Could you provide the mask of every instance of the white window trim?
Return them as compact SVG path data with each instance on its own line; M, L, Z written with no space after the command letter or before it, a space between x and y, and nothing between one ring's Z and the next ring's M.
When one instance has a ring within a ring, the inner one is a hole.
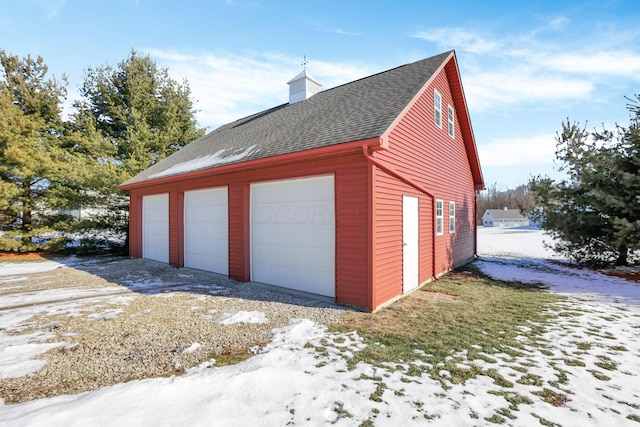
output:
M455 202L450 201L449 204L449 233L452 234L456 232L456 223L455 225L456 217L455 206Z
M440 93L436 90L434 89L434 124L440 128L442 128L442 97Z
M452 105L448 105L448 133L451 138L455 138L455 131L454 112Z
M435 229L436 235L444 235L444 205L443 200L436 199L435 204Z

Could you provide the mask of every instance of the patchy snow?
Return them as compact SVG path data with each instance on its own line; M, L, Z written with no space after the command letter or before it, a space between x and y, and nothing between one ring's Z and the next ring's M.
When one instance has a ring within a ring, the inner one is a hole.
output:
M231 325L237 323L257 324L268 323L269 321L266 316L263 312L253 311L249 312L245 311L239 311L235 312L231 312L223 313L220 317L219 323L223 325Z
M46 272L59 268L65 268L64 264L57 262L48 260L48 261L18 262L4 262L0 263L0 276L16 276Z
M210 167L232 163L243 159L256 151L256 145L254 144L239 152L224 154L229 150L223 149L216 152L181 163L172 166L163 171L150 175L149 179L157 178L172 175L189 172Z
M52 349L67 345L67 343L55 341L56 335L50 332L40 331L21 333L34 325L29 321L33 316L63 314L69 316L81 316L93 310L93 306L85 301L76 301L76 299L90 297L92 303L108 302L112 304L126 304L133 298L129 296L111 295L115 291L107 287L98 289L80 284L71 288L44 289L20 293L20 288L12 285L18 281L28 282L30 274L39 274L59 268L81 264L93 264L92 260L79 260L76 256L48 261L9 262L0 262L0 299L0 378L10 378L19 377L40 370L46 365L47 361L38 357ZM98 313L88 314L88 320L115 318L121 309L108 310ZM48 278L40 275L39 280Z
M56 347L64 346L66 344L61 342L47 343L38 342L45 338L36 334L27 334L15 336L0 336L2 342L0 345L0 378L17 378L39 370L46 365L47 361L35 358L36 357Z
M196 343L191 344L189 347L182 351L184 352L181 353L193 353L199 350L202 346L201 344L196 342Z
M525 283L539 283L545 285L555 292L566 295L571 294L590 300L601 300L607 302L622 302L634 305L640 305L640 285L636 285L617 278L567 265L552 263L542 259L534 259L520 258L510 259L504 258L486 257L474 264L486 274L497 279L508 281L517 281ZM558 280L559 276L563 280Z
M53 270L59 268L73 267L79 265L89 265L94 264L98 261L94 259L80 258L73 256L57 258L54 260L41 260L14 262L0 262L0 276L4 284L5 281L12 281L25 280L24 275L41 273Z
M634 305L640 305L640 285L635 285L620 279L571 265L563 258L540 243L550 239L542 230L523 228L506 229L492 228L479 228L478 251L482 259L474 264L485 273L497 279L508 281L517 281L525 283L540 283L561 294L576 294L583 298L613 302L623 302ZM554 259L558 262L548 262Z
M554 313L562 312L537 340L545 345L530 342L527 335L537 324L520 325L522 342L526 350L520 355L488 354L486 359L469 360L467 350L451 355L458 369L484 368L496 370L511 386L500 385L492 377L481 375L462 384L442 384L426 374L410 375L410 366L429 365L429 355L417 350L413 360L376 367L361 362L352 370L347 369L345 358L365 347L357 333L334 333L306 319L297 319L288 326L274 330L271 344L254 351L257 355L239 364L217 368L210 362L189 370L185 376L132 381L73 396L62 396L14 405L0 405L0 425L23 426L41 425L54 426L186 425L193 426L224 425L258 425L262 426L315 425L358 426L368 421L376 426L467 425L489 425L488 419L510 404L509 398L520 402L504 421L505 425L522 426L546 424L567 426L638 425L632 417L640 417L640 303L639 286L620 279L565 266L542 246L543 234L540 230L479 229L479 247L481 258L476 265L486 273L500 279L542 283L552 291L567 294L567 300L554 306ZM215 317L230 322L261 320L260 312L234 312ZM543 388L565 395L566 400L555 407L533 392ZM14 330L28 314L12 312L0 315L0 328L13 325ZM0 343L5 346L12 338L1 330ZM193 343L183 351L197 351L197 343ZM442 366L442 376L451 374Z
M22 306L46 302L63 301L78 298L93 296L99 293L106 294L110 294L115 292L113 289L105 288L99 290L88 287L83 287L79 286L69 289L58 289L42 290L37 292L23 293L16 293L4 295L0 299L0 309L4 309L18 306Z
M106 320L113 319L117 318L119 314L124 310L120 308L116 309L107 309L101 312L95 313L93 313L87 316L88 321L89 320Z

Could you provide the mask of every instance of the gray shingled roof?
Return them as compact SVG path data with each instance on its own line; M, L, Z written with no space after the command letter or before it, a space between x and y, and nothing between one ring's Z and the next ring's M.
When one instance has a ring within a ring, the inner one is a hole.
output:
M508 210L500 209L487 209L485 213L487 212L491 214L494 219L528 219L522 215L518 209L506 209Z
M306 100L293 104L284 104L222 126L193 142L124 183L126 185L182 173L316 148L381 136L452 52L445 53L402 66L321 92Z

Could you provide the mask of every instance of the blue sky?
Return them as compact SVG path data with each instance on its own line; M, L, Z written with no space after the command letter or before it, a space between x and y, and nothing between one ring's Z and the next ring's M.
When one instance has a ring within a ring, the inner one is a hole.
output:
M67 74L69 81L66 109L77 96L86 67L118 64L133 49L150 55L159 65L168 67L170 75L177 80L187 79L195 99L199 124L210 128L288 101L287 81L299 72L304 54L308 59L307 70L327 88L452 49L456 50L486 184L509 188L526 183L532 174L554 174L555 133L567 117L593 127L629 124L626 96L640 92L640 9L635 1L426 1L325 0L319 1L217 0L204 1L122 0L0 0L0 47L13 55L41 55L55 77Z

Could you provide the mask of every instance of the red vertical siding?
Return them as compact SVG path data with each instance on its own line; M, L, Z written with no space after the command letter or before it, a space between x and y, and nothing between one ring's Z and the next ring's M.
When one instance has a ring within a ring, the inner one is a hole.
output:
M170 264L179 267L183 265L184 191L228 185L229 219L229 276L235 280L250 281L250 232L249 227L250 183L334 173L335 177L336 241L336 301L343 303L371 309L369 290L368 232L370 228L368 222L369 211L368 206L368 164L359 148L343 155L326 158L310 158L297 162L226 173L201 176L191 179L178 179L169 183L151 185L131 190L130 223L131 237L130 254L135 257L141 257L141 199L143 195L169 192L170 248Z
M376 169L375 177L376 187L376 196L373 208L375 226L374 230L375 252L374 283L375 293L374 308L403 293L403 196L414 196L419 198L419 249L420 253L419 268L419 279L421 283L431 278L432 266L432 228L431 224L432 202L429 196L389 175L382 170Z
M129 217L129 256L138 258L142 256L142 198L136 191L131 191L130 194Z
M249 220L248 215L245 211L245 206L248 206L249 191L248 186L242 183L235 183L230 185L228 189L229 229L229 275L232 279L240 281L248 281L250 276L249 255Z
M433 235L434 231L433 224L433 202L431 198L421 193L419 196L419 237L420 263L419 280L421 284L432 278L433 266Z
M396 191L398 185L404 188L405 184L396 182L397 180L377 169L375 175L376 180L375 187L374 223L375 259L374 281L375 293L374 306L376 307L385 301L402 294L403 279L402 274L402 195Z
M447 117L448 105L455 106L446 70L442 69L402 118L388 134L389 149L378 152L375 156L427 189L437 198L444 201L444 234L435 237L436 264L435 273L440 273L471 258L474 253L475 238L473 213L475 200L475 188L469 160L457 116L455 122L455 139L448 136ZM386 283L391 278L401 284L402 259L401 255L401 228L402 220L401 215L385 214L386 210L395 209L402 204L401 197L407 186L398 180L379 172L375 185L377 197L384 197L386 204L376 203L376 241L387 242L388 247L378 246L375 254L378 264L382 258L387 261L375 269L375 282L380 289L388 289L384 295L394 296L399 294L397 290L391 290ZM420 280L425 281L432 277L433 269L427 270L431 263L432 254L425 244L425 239L431 241L434 232L434 218L429 197L420 193ZM434 122L433 108L434 88L442 95L442 128L437 127ZM449 201L456 202L456 234L449 234Z
M182 267L184 264L183 256L184 240L184 193L181 191L174 190L169 192L169 264L178 267Z
M339 170L335 172L336 246L336 300L343 303L363 307L368 307L368 258L367 254L368 244L368 206L367 178L368 172L366 162L362 159L361 164L349 169Z

